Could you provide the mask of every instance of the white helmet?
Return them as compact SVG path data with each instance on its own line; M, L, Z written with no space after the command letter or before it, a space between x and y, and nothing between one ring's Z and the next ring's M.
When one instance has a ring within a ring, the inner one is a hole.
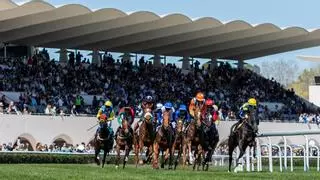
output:
M161 109L162 109L163 105L164 104L158 103L157 102L156 107L158 110Z

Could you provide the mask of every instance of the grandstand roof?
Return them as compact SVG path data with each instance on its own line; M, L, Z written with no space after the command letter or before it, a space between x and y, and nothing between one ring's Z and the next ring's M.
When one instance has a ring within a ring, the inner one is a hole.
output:
M148 54L156 54L170 56L186 56L202 58L214 58L225 59L244 60L320 45L320 30L307 31L306 29L298 27L291 27L282 29L275 25L270 23L256 25L252 25L242 20L237 20L226 23L223 23L216 19L209 17L192 20L188 17L182 14L172 14L162 17L149 11L141 11L128 14L117 9L108 8L92 11L88 8L77 4L71 4L62 6L57 8L50 4L39 0L34 0L19 6L14 3L10 0L0 0L0 42L57 48L64 48L90 50L96 49L114 52L126 52Z

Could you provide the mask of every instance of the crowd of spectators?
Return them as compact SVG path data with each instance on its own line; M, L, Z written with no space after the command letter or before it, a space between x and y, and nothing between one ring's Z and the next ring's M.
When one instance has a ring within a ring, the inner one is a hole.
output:
M53 143L49 145L38 142L35 147L31 146L28 141L22 141L18 138L16 142L14 143L11 142L0 145L0 151L21 151L19 152L26 151L48 152L53 152L60 153L58 152L65 153L94 153L94 148L91 143L85 144L83 141L81 144L71 145L73 144L68 144L65 142L59 142Z
M0 100L0 113L5 110L10 113L20 112L24 114L35 113L58 114L95 114L104 101L108 99L112 101L116 110L123 106L129 105L138 108L142 98L146 95L151 95L159 102L171 101L176 106L182 103L188 104L197 91L201 90L210 98L214 99L220 109L222 120L231 120L236 118L236 114L242 103L246 102L249 97L254 97L260 102L275 102L285 104L282 108L272 112L265 106L259 106L260 117L270 119L285 118L281 115L295 115L303 113L312 113L301 99L295 95L293 89L287 90L273 79L269 80L247 69L239 69L231 67L229 63L223 63L212 70L200 69L196 65L193 71L185 73L173 64L162 65L161 67L154 67L151 62L145 61L143 57L138 61L134 62L114 59L110 54L103 56L103 60L100 65L88 63L80 54L69 56L69 62L65 64L50 59L45 51L30 58L10 58L6 60L0 60L0 91L22 92L18 102L7 102L3 96ZM81 95L85 94L103 96L101 98L94 97L91 106L85 104Z

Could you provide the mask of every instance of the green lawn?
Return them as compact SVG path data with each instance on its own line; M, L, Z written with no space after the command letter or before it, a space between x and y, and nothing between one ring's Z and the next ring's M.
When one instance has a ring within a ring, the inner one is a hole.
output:
M0 179L38 180L43 179L87 179L85 180L94 179L106 179L115 180L128 179L145 180L143 179L154 180L160 179L171 180L181 179L185 180L190 179L194 180L207 179L284 179L291 180L300 179L298 180L307 179L309 180L314 179L320 179L320 173L318 173L313 169L309 172L303 172L302 167L293 172L284 172L282 173L278 172L270 173L265 171L260 173L254 172L228 173L225 168L217 168L211 167L209 172L193 171L189 169L184 170L180 169L175 171L171 170L153 170L148 166L140 167L137 169L131 165L124 170L120 168L116 170L113 165L108 165L103 169L91 164L87 165L55 164L0 164Z

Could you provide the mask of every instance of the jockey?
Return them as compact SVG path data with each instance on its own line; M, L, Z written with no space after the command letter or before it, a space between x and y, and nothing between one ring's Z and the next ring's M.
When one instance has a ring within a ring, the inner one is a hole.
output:
M107 117L109 118L105 120L108 122L106 122L110 132L112 138L114 134L112 127L111 129L111 125L112 125L111 121L114 120L115 116L111 101L106 101L104 105L100 107L99 111L98 112L97 117L99 121L100 122L101 122L101 118L100 117L102 116L103 117ZM98 129L97 128L97 133L99 133L102 127L102 124L100 123ZM106 115L104 116L101 115Z
M174 115L175 110L171 102L166 102L168 103L165 103L163 107L161 109L162 113L161 114L161 118L157 119L157 128L156 128L158 131L159 126L160 128L163 122L163 113L165 112L169 112L170 114L170 121L169 119L171 127L174 129L176 124L175 120Z
M142 122L145 115L144 110L147 109L153 110L153 104L154 104L152 96L146 96L143 100L141 104L142 111L142 115L138 122L135 124L134 131L136 131L139 127L139 123Z
M197 93L196 97L192 98L192 99L189 106L189 112L190 114L194 119L195 115L195 113L194 115L196 109L199 108L201 112L205 106L203 105L205 105L205 101L204 94L200 92L198 93Z
M256 99L252 98L251 98L247 101L249 102L244 103L240 108L239 115L240 120L239 120L238 124L240 124L244 121L243 120L248 118L248 113L253 112L251 111L256 111L257 107L257 103ZM259 125L258 118L256 118L256 122L254 122L255 126L255 128L254 126L256 133L258 129L257 128L258 123Z
M153 110L153 106L154 102L152 101L154 101L152 97L153 96L146 96L143 100L141 106L143 110L147 108L148 108L152 110Z
M156 108L156 110L154 112L156 120L156 122L157 122L161 121L162 123L162 112L163 104L161 103L157 103Z
M202 112L201 116L202 120L206 120L204 119L208 117L206 116L209 116L212 122L212 127L213 125L215 129L215 124L218 119L219 119L218 108L214 103L214 101L210 99L207 99L205 103L206 106L205 107Z
M131 126L134 121L135 116L134 109L130 107L124 107L120 109L119 114L117 119L119 126L116 133L117 135L119 131L122 127L122 122L125 117L127 117L127 120L129 129L131 129Z
M175 119L176 121L179 120L179 119L183 121L183 131L184 131L190 122L191 121L190 116L187 110L187 106L183 104L182 103L179 107L178 111L175 112Z

